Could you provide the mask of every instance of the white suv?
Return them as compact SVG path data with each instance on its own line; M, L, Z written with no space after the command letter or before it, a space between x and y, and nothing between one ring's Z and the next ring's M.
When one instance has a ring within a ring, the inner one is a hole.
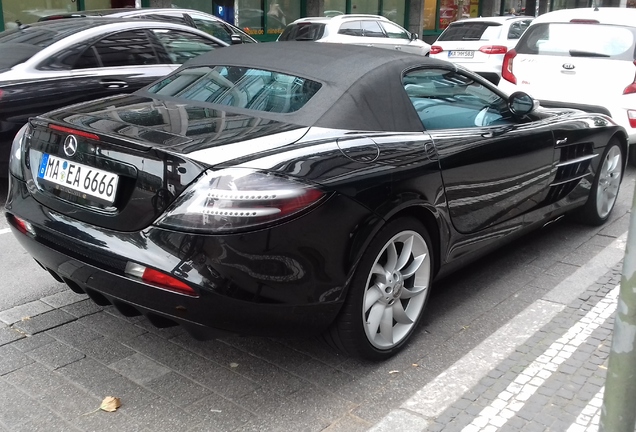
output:
M627 130L630 144L636 144L636 10L628 8L584 8L561 10L547 13L535 19L518 42L515 48L506 54L502 68L502 78L498 87L508 93L520 90L528 93L540 101L541 105L549 107L569 106L592 112L601 112L609 115ZM630 150L630 162L636 162L636 145L631 145Z
M430 57L452 61L481 75L496 85L500 81L503 58L507 51L515 46L517 42L534 18L527 16L506 16L502 17L476 18L463 19L450 24L432 45Z
M428 55L430 51L430 45L418 39L418 34L411 33L383 16L362 14L346 14L330 17L310 17L298 19L287 26L279 37L278 41L310 41L340 43L373 46L404 51L422 55Z

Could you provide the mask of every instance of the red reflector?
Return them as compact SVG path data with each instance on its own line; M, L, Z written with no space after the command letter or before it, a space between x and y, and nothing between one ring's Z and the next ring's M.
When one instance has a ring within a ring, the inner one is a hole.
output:
M491 46L483 46L478 50L486 54L505 54L508 50L506 46L502 46L495 45Z
M627 111L630 127L632 128L636 128L636 110L629 110Z
M433 45L430 50L430 54L438 54L442 52L443 50L444 49L440 46L437 46Z
M179 280L169 275L150 268L146 268L143 273L142 280L148 282L164 287L167 289L191 296L199 296L190 286Z
M598 24L599 22L598 20L588 19L573 19L569 22L573 23L592 24Z
M95 140L99 140L99 137L97 135L79 130L53 124L49 124L48 127L51 129L66 133L75 135Z
M13 215L14 225L21 233L26 234L27 234L27 222Z

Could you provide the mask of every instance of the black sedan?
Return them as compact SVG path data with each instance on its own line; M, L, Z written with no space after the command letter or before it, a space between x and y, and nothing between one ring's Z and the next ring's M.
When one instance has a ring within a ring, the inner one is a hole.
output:
M102 305L112 304L125 316L144 314L156 326L182 325L198 339L223 335L294 335L323 334L326 340L347 353L373 359L386 359L404 346L422 318L432 282L508 241L569 212L592 224L603 224L612 211L625 167L626 132L605 116L570 110L543 110L526 94L505 95L483 79L448 62L368 47L287 42L274 44L239 45L200 56L167 77L136 93L77 105L32 118L13 141L6 217L20 243L53 277Z
M0 176L6 177L10 147L13 137L29 118L63 106L122 93L131 93L172 72L187 60L200 54L229 44L202 31L183 25L134 19L83 18L75 20L59 20L26 25L0 34Z

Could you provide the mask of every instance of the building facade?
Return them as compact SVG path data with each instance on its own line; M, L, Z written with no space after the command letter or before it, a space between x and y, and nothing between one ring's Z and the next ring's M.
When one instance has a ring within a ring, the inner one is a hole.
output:
M37 21L40 17L64 12L125 7L175 7L193 9L215 15L243 29L260 41L274 41L288 23L305 16L327 16L345 13L378 14L385 16L398 24L419 35L430 43L453 21L468 17L503 15L513 8L517 14L536 16L551 10L590 6L596 1L597 5L609 6L636 7L636 0L0 0L0 30L15 28L19 23L26 24Z

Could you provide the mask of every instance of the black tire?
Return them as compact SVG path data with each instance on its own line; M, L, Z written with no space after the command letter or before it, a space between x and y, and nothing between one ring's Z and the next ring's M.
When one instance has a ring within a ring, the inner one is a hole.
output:
M336 320L324 335L325 340L331 345L348 354L371 360L385 360L392 356L405 346L421 320L431 287L434 266L432 242L424 226L415 219L403 217L389 222L374 238L364 253L352 279L344 305ZM366 309L365 302L369 305Z
M579 215L580 220L587 224L596 226L602 224L607 221L616 202L617 197L622 179L624 167L623 155L619 144L617 140L613 138L608 143L603 153L593 182L588 200Z

